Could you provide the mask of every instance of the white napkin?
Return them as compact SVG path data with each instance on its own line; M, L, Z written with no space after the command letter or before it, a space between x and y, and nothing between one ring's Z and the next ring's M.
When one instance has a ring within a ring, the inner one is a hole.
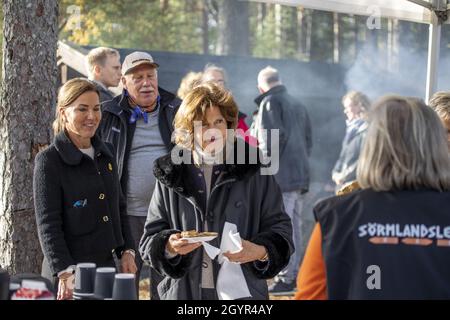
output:
M216 285L216 289L220 300L233 300L247 297L251 297L249 289L241 267L239 263L231 262L222 253L229 252L234 253L242 250L242 245L240 236L237 230L237 226L231 223L225 222L222 234L221 244L219 249L205 242L202 242L206 252L211 259L215 259L218 254L218 262L221 264Z

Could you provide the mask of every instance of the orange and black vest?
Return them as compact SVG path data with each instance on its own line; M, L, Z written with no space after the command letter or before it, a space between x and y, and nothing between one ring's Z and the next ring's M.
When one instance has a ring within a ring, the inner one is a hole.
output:
M431 190L386 192L376 192L366 188L344 196L330 198L318 203L314 209L316 219L320 223L322 234L322 252L326 267L328 299L450 299L450 192L439 192Z

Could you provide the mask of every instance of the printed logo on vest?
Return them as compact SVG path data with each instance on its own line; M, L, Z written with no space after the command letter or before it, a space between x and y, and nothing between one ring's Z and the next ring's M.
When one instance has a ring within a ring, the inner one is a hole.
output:
M423 224L407 224L403 225L396 223L387 224L379 223L369 223L358 226L358 237L363 238L368 237L369 242L375 245L397 245L401 243L407 245L411 245L428 246L434 243L438 246L446 247L450 247L450 226L443 227L438 225L427 226Z

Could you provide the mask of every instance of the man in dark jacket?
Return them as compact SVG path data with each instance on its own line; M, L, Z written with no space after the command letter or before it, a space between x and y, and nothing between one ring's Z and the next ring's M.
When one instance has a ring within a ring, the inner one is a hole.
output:
M103 117L99 130L103 139L113 144L116 150L116 157L122 189L126 196L129 219L135 244L138 245L143 232L148 209L155 185L155 178L152 172L153 161L168 153L172 147L171 140L171 135L173 131L173 120L181 101L176 98L173 94L158 87L157 67L159 66L147 52L135 52L125 57L122 67L122 82L124 89L121 95L108 102L102 104ZM136 255L136 263L138 268L137 281L143 263L140 255ZM157 281L152 271L152 298L156 298L153 284Z
M116 87L119 85L121 78L121 72L120 53L115 49L104 47L99 47L91 50L86 57L86 66L88 73L88 78L96 84L100 94L100 103L114 99L114 93L107 88L112 87Z
M312 144L311 126L307 110L300 102L287 93L286 87L282 85L278 71L270 66L261 70L258 76L258 88L261 94L255 100L259 108L255 123L253 135L258 139L259 145L264 154L271 163L276 180L280 186L283 193L283 198L286 211L292 220L294 244L297 251L292 255L288 265L283 271L279 273L269 291L275 293L294 290L296 277L301 259L311 230L313 226L313 219L308 220L302 215L303 196L309 189L309 169L308 158L311 152ZM278 130L278 141L271 131L273 129Z

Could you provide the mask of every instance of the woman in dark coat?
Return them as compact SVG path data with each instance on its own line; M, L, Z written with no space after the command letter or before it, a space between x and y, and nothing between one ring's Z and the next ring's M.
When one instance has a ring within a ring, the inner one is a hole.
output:
M71 287L67 280L72 278L75 265L80 262L94 262L98 267L107 266L114 267L113 250L120 259L122 271L134 273L136 269L133 246L126 214L126 207L122 197L112 147L104 143L95 136L101 117L99 94L95 85L89 80L78 78L67 82L59 91L56 118L53 125L55 138L51 146L38 154L35 161L34 182L34 196L36 217L39 237L44 257L42 275L58 283L58 299L66 299L71 297L72 293Z
M185 98L175 118L175 141L177 145L170 154L156 160L154 170L157 182L151 203L140 248L142 258L166 278L157 286L161 299L268 299L267 279L273 277L286 265L293 250L291 221L285 212L280 190L272 175L265 175L258 156L258 151L233 134L236 127L238 110L230 92L213 83L207 83L193 89ZM222 252L219 259L211 259L204 251L201 243L189 243L181 238L181 231L192 230L218 232L218 237L208 243L219 249L223 238L230 234L222 234L226 223L235 225L242 239L242 249L236 252ZM243 276L240 281L233 282L226 274L223 256L230 262L238 263ZM230 286L234 286L233 290L228 290Z

